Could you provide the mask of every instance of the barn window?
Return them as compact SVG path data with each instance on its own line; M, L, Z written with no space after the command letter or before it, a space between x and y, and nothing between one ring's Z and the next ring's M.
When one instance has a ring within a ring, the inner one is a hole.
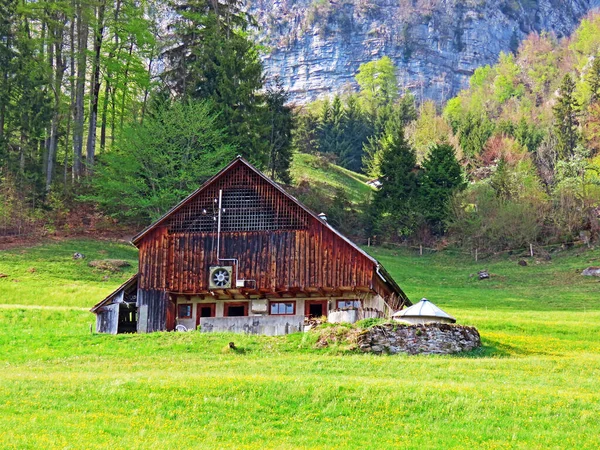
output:
M181 319L191 318L192 316L192 305L191 303L189 304L179 304L178 307L178 317Z
M225 302L224 305L224 317L231 317L248 316L248 302Z
M295 314L295 302L270 302L270 315L290 315Z
M349 309L351 308L356 309L361 307L361 301L357 299L353 299L349 300L337 300L337 308L340 309Z

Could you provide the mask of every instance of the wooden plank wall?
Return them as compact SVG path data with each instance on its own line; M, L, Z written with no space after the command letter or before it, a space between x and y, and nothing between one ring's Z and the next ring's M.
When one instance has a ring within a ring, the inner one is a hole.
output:
M100 333L117 334L118 330L119 307L119 303L115 303L103 307L97 314L96 332Z
M306 230L259 232L242 232L222 233L220 254L221 258L237 258L239 262L239 278L256 280L258 288L274 290L279 289L319 287L371 286L374 273L373 262L321 224L317 223ZM146 240L140 248L140 287L147 289L157 289L183 293L188 292L193 293L208 289L208 273L210 265L218 265L216 258L216 235L212 233L180 234L167 235L156 230L156 238Z
M146 323L142 323L141 314L138 318L138 332L144 332L165 331L167 323L167 312L169 301L167 292L163 290L147 289L138 288L137 301L138 309L143 306L147 306L147 319Z
M241 162L207 188L207 192L201 192L178 212L174 213L193 221L193 211L198 211L196 203L207 199L212 202L217 188L227 189L229 185L238 187L244 185L256 190L261 198L267 198L277 217L289 217L292 213L302 217L296 228L283 225L281 229L266 231L229 231L221 233L220 258L239 258L239 278L256 281L258 289L279 290L312 288L373 287L376 277L374 263L367 257L290 199L245 166ZM138 245L140 252L139 287L142 292L155 291L185 293L197 293L208 289L208 274L210 265L231 265L216 260L216 231L182 232L173 227L169 233L169 220L148 233ZM388 286L377 283L377 292L384 296L390 294Z

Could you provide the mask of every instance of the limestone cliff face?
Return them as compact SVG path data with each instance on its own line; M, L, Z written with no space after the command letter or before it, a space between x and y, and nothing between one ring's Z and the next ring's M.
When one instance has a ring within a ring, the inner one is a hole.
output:
M531 32L551 31L561 38L571 33L585 14L595 7L600 6L600 0L249 0L251 9L262 28L260 40L269 50L264 57L265 68L268 76L279 75L290 92L293 102L304 103L322 95L355 88L354 77L360 64L388 55L398 67L398 78L401 88L410 89L419 99L433 99L441 103L467 86L469 77L478 66L495 63L501 51L516 50L519 42Z

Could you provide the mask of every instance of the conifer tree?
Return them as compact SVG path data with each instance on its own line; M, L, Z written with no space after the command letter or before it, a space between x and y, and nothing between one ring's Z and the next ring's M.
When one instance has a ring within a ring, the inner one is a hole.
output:
M329 98L325 98L318 113L317 120L317 129L316 133L317 143L317 150L325 154L328 150L327 143L329 142L333 124L332 117L331 105Z
M403 128L396 122L391 122L382 141L382 159L380 168L382 187L376 194L374 201L374 206L379 215L379 220L392 222L394 228L399 234L408 235L415 229L417 216L417 193L416 156L415 152L410 146L405 138Z
M344 112L345 116L345 120L343 130L343 134L347 142L340 155L340 165L356 172L362 171L363 146L367 141L368 136L371 134L371 129L365 116L362 112L359 106L357 97L353 95L348 97Z
M600 55L597 55L594 59L592 66L588 75L587 79L590 89L590 103L593 104L600 100Z
M445 230L445 223L449 215L449 207L450 201L455 192L463 189L466 185L462 169L455 155L454 147L446 143L432 146L429 154L422 163L422 170L419 182L420 209L427 223L435 234L442 234Z
M243 10L242 2L238 0L215 2L208 0L173 0L173 6L177 14L173 24L175 43L163 53L170 65L163 75L164 80L179 97L210 100L219 116L218 121L227 132L229 142L237 147L241 154L260 166L265 166L270 155L267 146L268 127L264 125L264 100L259 93L263 83L262 67L256 46L247 34L247 29L255 24L253 18Z
M269 143L269 160L268 167L272 179L278 179L285 183L289 183L291 179L289 171L292 157L292 150L291 146L293 122L293 115L291 107L287 105L288 95L284 88L280 79L276 77L272 85L268 86L265 94L266 104L266 121L269 131L268 137Z
M571 156L579 140L578 125L579 127L578 112L580 106L574 94L576 87L575 83L570 75L566 74L560 87L556 106L554 107L555 129L558 142L558 150L560 158L567 158Z

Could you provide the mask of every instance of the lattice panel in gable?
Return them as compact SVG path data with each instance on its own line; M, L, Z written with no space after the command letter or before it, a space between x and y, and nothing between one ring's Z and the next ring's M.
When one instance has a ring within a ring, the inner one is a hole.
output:
M246 166L240 165L233 167L194 198L167 221L169 233L194 232L217 232L218 202L219 190L223 189L222 200L221 230L225 232L232 231L266 231L304 229L308 227L309 215L306 211L275 188Z

